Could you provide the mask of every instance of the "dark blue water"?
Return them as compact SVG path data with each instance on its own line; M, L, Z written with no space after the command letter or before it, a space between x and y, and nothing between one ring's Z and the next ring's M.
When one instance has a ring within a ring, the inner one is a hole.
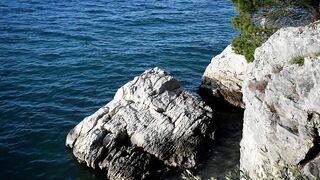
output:
M32 0L0 0L0 163L0 179L95 179L97 175L83 166L79 165L65 146L65 139L67 132L86 116L90 114L111 100L116 90L128 81L148 68L158 66L171 72L189 90L195 93L203 72L211 57L219 53L229 42L235 34L230 23L230 17L236 12L228 0L168 0L160 1L154 0L84 1Z

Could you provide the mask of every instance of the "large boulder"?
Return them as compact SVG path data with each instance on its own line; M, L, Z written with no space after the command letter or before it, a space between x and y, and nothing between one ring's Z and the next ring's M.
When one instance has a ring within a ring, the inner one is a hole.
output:
M107 171L108 178L113 179L144 179L150 177L160 164L173 167L191 168L195 166L204 142L213 136L214 124L212 120L212 110L194 97L180 86L179 82L168 73L158 68L153 68L136 77L131 81L120 88L116 93L113 100L82 121L69 132L66 141L66 145L71 148L75 157L80 161L93 168L99 168Z
M243 86L243 95L246 106L244 115L243 136L241 143L241 155L240 162L242 178L261 179L320 179L320 173L320 72L320 23L316 23L303 27L290 27L281 29L271 36L268 41L255 51L255 61L249 64L247 68L246 77ZM300 60L304 59L304 64L294 64L293 60Z
M232 49L230 44L222 53L214 57L211 62L207 67L205 71L203 76L203 80L201 85L199 91L202 97L211 104L219 106L217 103L222 103L227 102L232 105L237 107L244 108L244 104L242 98L242 94L241 90L243 81L244 80L247 63L246 58L242 55L236 54Z

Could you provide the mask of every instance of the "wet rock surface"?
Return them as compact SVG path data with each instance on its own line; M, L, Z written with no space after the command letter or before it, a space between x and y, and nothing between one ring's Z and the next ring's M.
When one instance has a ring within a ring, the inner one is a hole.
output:
M168 73L158 68L153 68L136 77L118 90L113 100L93 114L82 121L69 132L66 141L66 145L71 148L74 155L79 161L92 168L99 168L107 171L108 178L113 179L144 179L152 177L163 166L187 168L191 168L196 165L199 155L206 140L213 138L215 127L212 110L194 97L180 86L179 82Z

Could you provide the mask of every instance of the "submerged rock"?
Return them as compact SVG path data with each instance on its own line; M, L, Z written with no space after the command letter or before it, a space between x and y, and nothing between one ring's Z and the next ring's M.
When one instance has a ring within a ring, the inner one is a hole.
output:
M222 103L226 101L232 105L238 107L244 108L244 104L242 100L242 94L241 90L243 81L244 80L247 63L246 58L242 55L236 54L232 49L230 44L221 54L213 58L211 62L206 69L203 76L203 80L199 90L202 97L207 101L211 100L210 104L213 104L214 107L218 102Z
M243 137L241 144L241 153L240 164L243 178L260 179L294 179L298 178L307 179L320 179L320 134L320 49L320 23L315 23L307 26L295 28L291 27L281 29L269 38L270 39L255 51L255 61L249 64L247 68L246 77L243 86L244 101L246 105L246 109L244 114ZM304 64L292 64L292 58L304 59Z
M123 86L117 92L113 100L93 114L87 117L74 128L69 133L66 140L66 145L72 149L73 153L78 160L93 168L99 168L107 171L108 178L113 179L144 179L153 175L154 171L158 168L159 164L163 164L167 166L176 167L190 168L195 166L203 143L213 135L214 127L214 123L212 119L212 110L194 97L180 86L179 82L166 72L158 68L154 68L146 71Z

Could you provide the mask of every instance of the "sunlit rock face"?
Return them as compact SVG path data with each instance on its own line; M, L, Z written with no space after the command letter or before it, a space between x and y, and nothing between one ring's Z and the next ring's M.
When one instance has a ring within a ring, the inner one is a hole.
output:
M215 125L212 119L212 110L183 89L177 80L172 77L169 73L158 68L154 68L144 72L120 88L115 94L114 99L90 116L86 118L70 131L66 140L66 145L71 148L74 155L78 160L93 168L99 168L107 171L108 178L113 179L145 179L153 176L155 171L159 170L160 165L175 167L179 167L190 168L195 166L204 143L208 139L212 138L215 129Z
M210 101L211 98L212 100L211 104L218 106L219 102L226 102L236 107L244 108L244 104L242 98L242 94L241 90L243 81L244 80L247 63L246 58L242 55L236 54L232 49L230 44L222 53L211 59L211 63L207 67L205 71L203 76L203 80L199 90L201 94L205 101Z
M320 160L319 156L320 148L320 117L320 32L320 23L315 23L307 26L294 28L290 27L281 29L269 38L270 39L255 51L255 61L247 66L246 76L243 85L243 97L246 107L244 115L243 136L241 143L241 157L240 164L243 179L249 178L254 179L294 179L298 178L307 179L320 179ZM295 64L291 62L295 58L305 59L303 64Z

